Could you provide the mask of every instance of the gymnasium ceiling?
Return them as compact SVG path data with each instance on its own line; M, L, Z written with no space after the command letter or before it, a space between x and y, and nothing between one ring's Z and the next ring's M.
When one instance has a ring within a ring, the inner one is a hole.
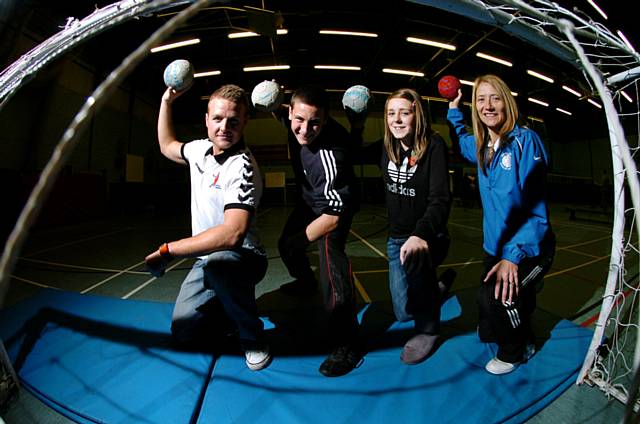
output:
M306 1L247 0L219 3L201 12L185 26L175 32L168 42L198 37L199 44L152 54L138 67L126 82L127 87L156 100L163 90L162 73L165 66L174 59L181 58L191 60L197 72L217 70L222 74L197 79L190 96L204 96L223 83L235 83L250 91L253 86L264 79L275 79L289 90L303 83L315 83L336 91L336 99L351 85L362 84L377 92L375 108L382 109L386 93L404 86L415 88L424 96L438 97L437 82L441 76L451 74L472 81L477 74L494 73L501 75L518 95L519 105L525 114L544 120L548 127L585 131L587 135L606 130L602 111L586 101L592 91L576 67L496 28L435 8L406 1ZM2 53L3 68L24 52L7 50L7 39L20 31L38 43L60 30L68 17L82 18L112 2L74 0L59 2L43 0L5 2L5 21L0 29L4 42ZM106 75L157 28L185 6L183 4L149 16L141 17L110 29L81 45L70 54L84 65ZM599 1L609 16L606 25L612 29L622 29L637 49L640 38L624 12L610 9L619 2ZM229 39L228 33L249 30L262 33L272 32L278 27L289 31L284 35ZM359 31L379 34L376 38L318 34L321 29ZM416 37L456 45L456 51L407 42L407 37ZM598 17L586 0L558 1L565 7L578 7L593 17ZM289 65L291 69L278 71L244 72L244 66ZM422 72L423 78L383 73L382 68L399 68ZM478 51L510 60L514 66L508 67L476 57ZM360 71L318 70L315 65L360 66ZM527 75L528 68L550 76L556 81L551 84ZM562 89L564 83L583 93L581 100ZM529 96L549 103L552 107L545 107L526 101ZM573 113L570 117L556 111L555 106ZM466 99L470 97L470 87L464 87Z

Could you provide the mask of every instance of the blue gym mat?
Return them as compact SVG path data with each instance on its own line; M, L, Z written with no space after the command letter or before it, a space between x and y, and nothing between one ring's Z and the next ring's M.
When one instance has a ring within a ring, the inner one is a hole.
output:
M448 338L428 360L416 366L405 366L398 360L402 344L382 343L367 354L359 368L344 377L325 378L316 371L326 354L276 356L268 368L259 372L248 371L241 353L217 355L205 352L176 350L170 345L169 330L172 304L123 300L44 289L39 295L0 312L0 334L24 386L57 411L80 423L326 423L361 421L375 423L404 422L463 422L468 423L523 422L550 403L574 382L593 332L566 321L558 321L538 353L527 363L506 376L492 376L484 371L484 364L495 354L495 346L481 343L473 332ZM455 296L443 304L442 321L452 320L461 314L461 307ZM412 325L395 323L385 334L406 331Z

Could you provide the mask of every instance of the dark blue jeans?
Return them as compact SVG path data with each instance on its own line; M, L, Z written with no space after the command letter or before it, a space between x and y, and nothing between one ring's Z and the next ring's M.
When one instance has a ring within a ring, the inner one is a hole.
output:
M400 262L400 249L408 238L389 238L387 244L387 252L389 260L389 284L394 313L398 321L405 321L414 320L416 332L430 334L439 334L440 326L440 310L441 298L437 283L436 270L437 263L432 263L435 258L443 258L447 253L435 255L434 250L442 247L435 243L430 243L431 254L422 267L409 274Z

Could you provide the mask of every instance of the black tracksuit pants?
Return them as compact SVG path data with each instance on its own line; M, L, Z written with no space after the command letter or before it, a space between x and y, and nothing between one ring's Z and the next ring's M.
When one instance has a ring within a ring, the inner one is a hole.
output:
M358 327L356 312L354 285L350 261L345 252L345 247L352 220L354 214L346 213L340 216L338 227L316 241L319 257L319 270L320 280L325 306L329 314L329 326L330 336L337 345L345 344L353 340ZM291 276L297 279L315 283L315 277L304 248L296 248L289 242L291 238L299 238L301 233L317 216L308 205L302 202L298 202L288 218L278 243L280 255Z
M536 306L536 294L542 287L543 276L548 272L551 266L555 252L555 238L551 235L545 244L541 254L536 257L526 257L518 265L519 294L509 303L503 303L494 297L495 277L485 283L484 279L489 270L501 259L497 257L486 256L484 261L485 269L477 295L477 301L479 308L479 318L478 331L481 341L498 343L497 358L505 362L516 363L523 360L527 345L534 342L534 335L531 326L531 318Z

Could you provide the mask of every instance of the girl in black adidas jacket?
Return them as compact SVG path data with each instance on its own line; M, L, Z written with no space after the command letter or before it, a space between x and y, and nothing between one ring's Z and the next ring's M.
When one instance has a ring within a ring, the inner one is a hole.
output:
M385 134L379 159L384 181L389 224L387 251L389 262L389 282L394 312L398 321L414 320L416 334L405 344L400 359L407 364L418 364L430 354L439 335L441 295L436 274L436 268L446 256L449 242L447 224L451 203L451 196L448 182L447 147L443 139L428 127L418 93L410 89L401 89L389 95L384 108Z

